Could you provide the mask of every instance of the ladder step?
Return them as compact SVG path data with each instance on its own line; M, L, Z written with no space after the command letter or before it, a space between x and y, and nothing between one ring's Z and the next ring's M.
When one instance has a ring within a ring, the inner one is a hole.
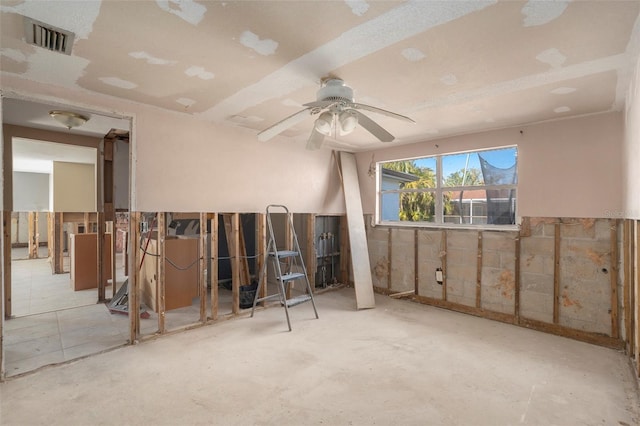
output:
M298 251L284 250L279 250L281 251L271 252L270 251L269 256L273 257L277 256L278 258L282 258L293 257L298 255Z
M279 279L283 282L291 281L297 279L304 277L305 277L305 273L293 272L291 273L283 274Z
M287 307L291 307L311 300L311 296L307 294L299 296L289 299L287 299L286 304L287 302Z
M257 303L261 303L259 302L275 299L280 299L280 295L278 294L274 294L272 295L266 296L262 298L260 298L255 302Z

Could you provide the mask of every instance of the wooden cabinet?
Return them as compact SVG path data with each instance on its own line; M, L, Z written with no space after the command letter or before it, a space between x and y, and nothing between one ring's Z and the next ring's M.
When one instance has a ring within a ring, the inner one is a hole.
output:
M197 261L199 238L183 238L167 236L165 242L165 311L184 307L191 306L194 298L198 296L198 288L199 266ZM147 253L140 274L142 299L146 306L155 312L158 312L157 284L157 257L155 256L158 252L156 239L151 239L147 248Z
M70 275L71 285L74 291L94 288L98 288L97 265L97 233L89 233L87 234L70 234ZM105 234L103 249L103 268L106 268L107 279L111 279L111 234Z

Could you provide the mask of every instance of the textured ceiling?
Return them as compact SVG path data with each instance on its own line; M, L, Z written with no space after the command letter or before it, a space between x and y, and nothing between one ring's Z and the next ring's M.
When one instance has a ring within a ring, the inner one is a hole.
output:
M411 143L450 135L622 109L632 70L640 50L640 1L408 1L171 1L1 1L1 71L31 80L101 93L188 114L205 120L246 127L256 133L302 108L302 104L315 100L322 79L331 76L341 78L355 90L355 100L412 117L416 125L372 113L367 114L397 137L395 143ZM76 34L71 56L28 45L24 40L24 15ZM328 141L328 145L359 151L383 146L361 127L351 134ZM314 119L308 118L282 134L305 143Z

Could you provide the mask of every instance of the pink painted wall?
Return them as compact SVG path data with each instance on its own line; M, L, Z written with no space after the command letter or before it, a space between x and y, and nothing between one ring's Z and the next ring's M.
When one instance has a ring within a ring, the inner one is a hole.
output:
M590 116L454 137L410 145L397 146L382 150L358 153L357 157L364 212L373 214L375 210L375 179L368 176L367 172L373 155L375 161L391 160L458 152L469 150L514 145L518 145L519 176L518 199L518 216L551 217L609 217L622 214L623 204L621 159L623 142L623 118L621 113L614 112Z
M625 133L623 153L623 171L624 169L623 185L625 197L625 202L624 207L625 217L633 219L640 219L640 58L636 65L634 76L630 85L627 100L625 119Z
M344 212L344 202L339 178L330 150L306 151L304 142L298 143L279 138L266 142L258 142L255 131L237 127L228 127L202 121L191 116L167 111L110 97L37 83L12 76L3 77L3 94L44 101L53 100L60 103L133 117L132 146L134 156L132 175L135 191L131 209L141 211L208 212L263 212L267 204L285 204L293 212L327 214L339 214Z

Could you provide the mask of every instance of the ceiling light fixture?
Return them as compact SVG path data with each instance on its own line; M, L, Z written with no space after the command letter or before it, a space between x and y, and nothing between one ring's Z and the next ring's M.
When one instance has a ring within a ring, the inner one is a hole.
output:
M87 122L89 118L83 115L67 111L55 110L49 111L49 115L64 126L68 128L69 130L75 127L81 126Z
M346 135L352 132L356 127L358 123L358 118L355 112L351 110L346 110L342 112L338 115L338 120L340 127L340 135Z
M324 135L330 135L333 121L333 114L327 111L325 111L319 116L314 125L316 130Z

